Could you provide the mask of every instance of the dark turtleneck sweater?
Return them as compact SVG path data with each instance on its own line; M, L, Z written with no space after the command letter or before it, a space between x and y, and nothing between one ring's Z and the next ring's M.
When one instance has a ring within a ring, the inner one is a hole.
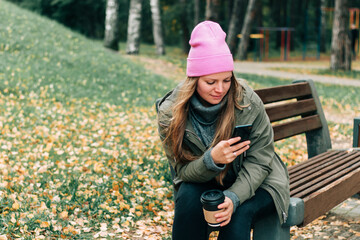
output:
M190 100L190 107L189 109L190 119L197 135L201 140L208 150L204 153L204 163L208 169L216 172L220 172L226 168L224 164L219 165L215 164L211 156L211 152L212 148L210 148L212 142L215 134L216 128L217 120L222 108L227 102L227 95L219 104L207 106L203 105L200 100L198 94L194 94ZM224 194L232 200L234 207L234 212L239 204L239 200L235 193L228 191L224 191Z
M215 133L216 127L216 123L220 112L223 105L226 103L227 99L224 99L221 103L214 105L209 106L205 106L201 103L199 99L200 97L195 93L190 100L190 116L192 123L197 135L198 135L206 147L209 148L213 140Z

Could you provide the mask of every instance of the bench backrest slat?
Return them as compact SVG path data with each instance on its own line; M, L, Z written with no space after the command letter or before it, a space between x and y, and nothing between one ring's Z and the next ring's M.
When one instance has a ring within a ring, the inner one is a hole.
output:
M287 99L300 98L306 96L311 96L312 94L311 90L308 83L304 82L305 83L300 83L280 86L261 89L255 90L255 91L259 96L262 100L264 104L287 100Z
M321 122L319 116L315 115L311 116L285 123L273 126L274 132L274 141L277 141L283 139L303 133L311 130L320 128L322 127Z
M266 111L269 117L271 122L275 122L281 120L289 118L316 112L316 107L315 103L313 99L306 99L304 100L300 100L300 101L283 104L279 105L271 106L266 107Z
M292 84L255 90L264 103L267 114L273 126L274 132L274 140L276 141L303 133L323 127L322 126L320 119L317 113L317 108L308 82L302 82L300 83ZM281 120L287 120L282 122Z
M331 142L327 124L321 105L321 104L316 92L315 86L312 80L303 80L299 81L296 81L292 84L255 90L255 91L264 103L266 112L272 124L274 132L274 141L276 141L304 133L306 134L308 153L309 157L315 156L331 148Z

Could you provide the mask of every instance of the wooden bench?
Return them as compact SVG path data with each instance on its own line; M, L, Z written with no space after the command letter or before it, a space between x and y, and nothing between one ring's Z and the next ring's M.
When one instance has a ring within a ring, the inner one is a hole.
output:
M290 202L288 218L285 224L281 225L276 213L253 224L253 240L290 240L290 226L304 226L311 222L348 198L360 191L360 149L338 150L332 150L328 126L314 84L312 80L300 80L287 85L255 90L262 100L273 127L274 133L274 142L297 135L302 134L306 135L308 159L294 166L288 168L290 179ZM360 141L359 129L360 117L354 120L354 147L359 147ZM170 167L172 178L176 172Z
M281 227L276 215L270 216L254 224L254 239L290 239L290 226L305 226L337 205L360 191L360 149L332 150L328 127L314 84L312 80L300 80L287 85L255 90L264 103L268 115L273 126L274 134L274 141L276 141L305 133L307 145L308 160L302 162L288 168L290 179L290 193L291 197L288 220ZM360 119L354 119L354 147L359 147L359 131Z

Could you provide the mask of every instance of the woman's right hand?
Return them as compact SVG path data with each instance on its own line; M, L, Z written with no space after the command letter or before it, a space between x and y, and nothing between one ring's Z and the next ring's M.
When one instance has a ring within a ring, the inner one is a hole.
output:
M226 164L230 163L235 160L237 156L238 156L244 152L249 148L250 141L246 141L233 145L234 143L238 142L242 138L238 137L237 137L227 140L220 141L213 149L212 148L211 155L214 162L214 163L219 164Z

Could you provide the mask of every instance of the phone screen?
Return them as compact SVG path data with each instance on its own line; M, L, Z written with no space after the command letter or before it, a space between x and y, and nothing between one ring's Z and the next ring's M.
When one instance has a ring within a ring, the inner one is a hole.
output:
M241 137L241 140L238 142L242 142L248 140L249 140L250 135L252 127L252 125L250 124L246 125L240 125L235 127L233 133L232 137Z

